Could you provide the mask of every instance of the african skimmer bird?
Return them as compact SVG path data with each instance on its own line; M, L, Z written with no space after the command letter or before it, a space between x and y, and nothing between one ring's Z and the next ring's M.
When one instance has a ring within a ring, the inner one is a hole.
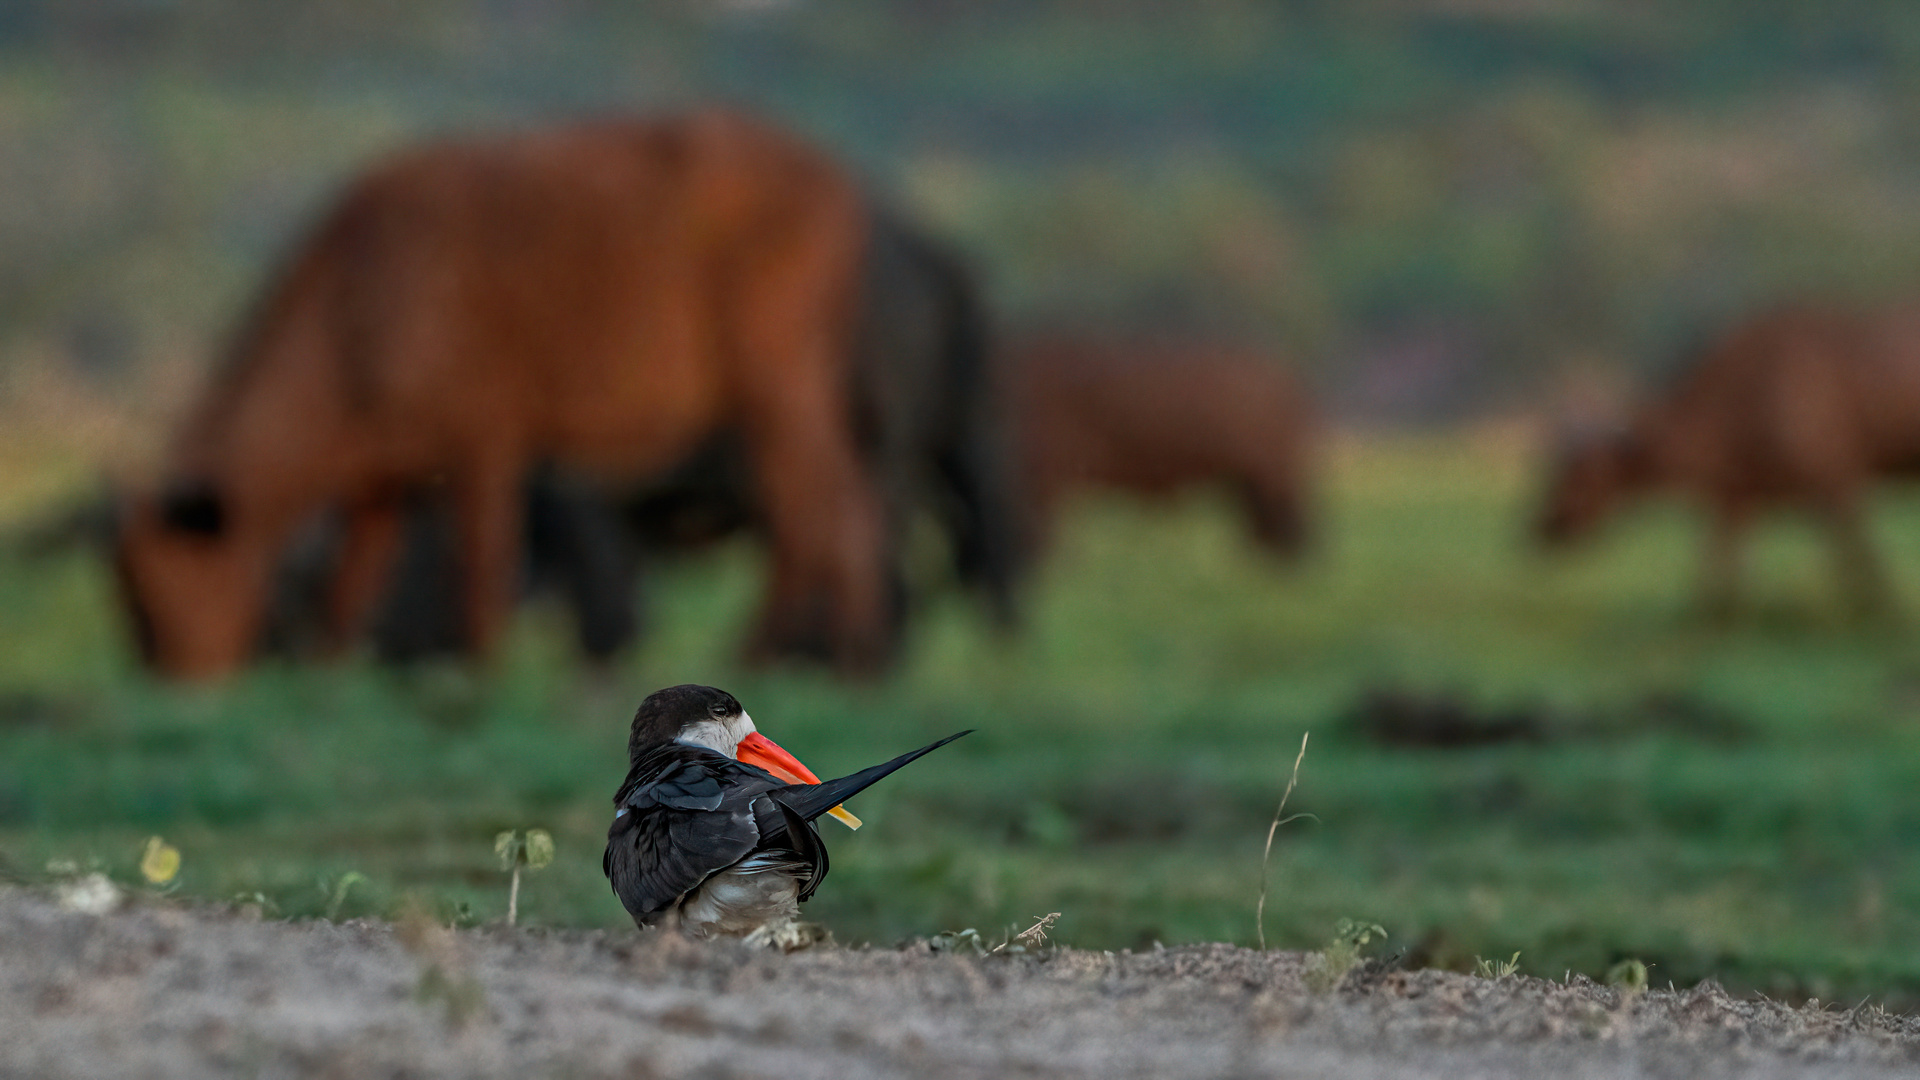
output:
M840 779L822 782L793 756L757 732L752 720L733 696L713 687L687 684L649 694L634 716L629 739L630 770L617 795L602 866L615 892L640 928L673 921L692 936L739 935L777 943L828 872L827 853L811 822L828 813L855 829L861 823L839 804L904 765L970 732L962 732Z

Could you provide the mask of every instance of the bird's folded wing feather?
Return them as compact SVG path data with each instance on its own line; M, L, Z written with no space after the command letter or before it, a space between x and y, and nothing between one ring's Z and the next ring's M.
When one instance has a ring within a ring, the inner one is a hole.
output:
M781 792L775 791L756 801L754 805L758 827L765 846L783 849L782 854L791 860L792 870L799 879L798 900L803 903L810 898L828 872L829 862L826 849L813 825L787 806L781 798Z
M692 750L637 764L616 797L617 807L603 858L603 869L627 910L643 920L658 915L711 876L762 848L767 808L754 806L764 792L782 783L762 771L716 753ZM776 841L783 847L786 838L782 827Z

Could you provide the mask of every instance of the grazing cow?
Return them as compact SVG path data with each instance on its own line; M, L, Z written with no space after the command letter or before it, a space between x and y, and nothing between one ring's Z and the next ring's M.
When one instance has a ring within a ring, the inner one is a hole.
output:
M1225 483L1240 498L1257 541L1278 555L1295 556L1308 542L1308 468L1314 425L1307 400L1288 373L1259 351L1222 344L1129 342L1046 335L1025 340L1008 351L1005 375L1012 399L1027 510L1027 544L1036 550L1044 545L1061 500L1078 487L1107 486L1158 495L1201 483Z
M1920 473L1920 307L1864 313L1800 304L1775 308L1738 325L1712 345L1667 391L1641 405L1618 430L1567 438L1558 455L1535 528L1541 541L1559 547L1591 533L1622 505L1657 491L1677 493L1702 505L1709 522L1702 576L1702 603L1709 614L1726 615L1736 602L1740 540L1758 512L1776 507L1804 510L1826 525L1834 543L1841 586L1853 606L1864 615L1890 611L1892 596L1866 533L1862 507L1870 485L1877 477Z
M574 608L583 649L605 657L634 636L633 555L616 519L623 519L644 548L682 547L752 525L769 538L775 551L776 581L753 652L756 657L803 656L866 670L890 657L902 614L897 558L907 517L925 505L946 525L961 582L982 590L1002 616L1010 610L1016 565L996 399L987 378L982 317L969 275L954 259L888 215L861 208L855 324L838 357L837 385L822 388L788 370L801 360L818 367L824 358L792 341L725 324L737 312L839 329L838 291L808 284L823 311L802 310L808 291L790 276L804 262L799 230L810 245L833 238L827 225L804 220L805 202L770 198L770 218L729 239L744 250L680 255L725 279L714 290L786 290L757 308L748 295L701 297L729 305L720 324L680 328L701 352L695 359L727 370L709 371L710 395L736 395L667 464L622 468L581 452L571 458L615 477L595 490L573 470L546 470L527 485L529 568L535 582L560 586ZM471 648L473 583L459 573L459 486L410 480L392 461L371 498L310 526L281 562L276 598L252 638L274 648L320 639L337 647L367 627L380 657L401 660ZM856 475L841 478L848 497L871 493L866 512L836 525L823 508L784 520L771 496L796 504L820 469L777 457L767 446L767 413L833 396L838 395L829 430L787 433L833 458L851 443ZM782 598L782 554L834 555L876 524L882 547L856 600L882 599L849 644L845 594L857 581ZM373 313L329 307L312 320L396 322L402 308L423 309L457 329L473 310L433 311L445 298L382 299ZM793 383L805 392L791 403L741 383L749 347L765 349L766 381ZM778 139L733 118L706 116L679 126L734 126L736 139ZM640 136L634 124L573 132L576 142ZM149 596L123 571L137 624L151 621ZM334 258L358 265L375 254L400 255L364 240ZM550 261L638 258L637 253L563 251L549 252ZM619 312L587 308L645 345L649 328L621 324ZM225 630L219 670L230 666L236 625ZM792 250L786 262L753 248L757 242ZM683 222L650 220L628 224L671 232ZM636 274L635 288L665 288L658 275ZM461 253L474 271L483 263L484 251ZM725 176L736 164L725 159L707 166ZM821 182L819 163L805 161L807 177ZM185 636L205 638L205 627L186 626ZM537 186L521 196L533 201L547 194Z
M484 654L509 613L521 540L521 484L533 463L548 459L618 484L662 473L721 431L738 432L771 544L771 579L756 633L756 652L826 654L845 671L869 671L887 659L891 641L883 501L848 424L851 352L871 215L856 185L830 160L784 134L729 113L703 112L673 119L605 121L492 140L437 144L401 156L356 181L260 302L227 364L177 434L157 485L126 500L115 561L148 659L164 674L216 676L246 661L261 631L274 564L298 526L328 505L343 513L344 539L328 602L330 624L343 636L363 625L401 540L405 497L423 484L443 484L453 513L465 637Z
M928 510L945 529L958 582L981 592L999 622L1011 622L1017 571L1014 512L1009 503L1005 439L985 348L984 322L970 276L957 260L888 214L873 219L850 396L861 457L877 480L886 512L895 600L904 602L903 533L913 513ZM638 628L632 609L637 559L696 548L741 531L764 531L743 438L732 430L716 435L677 466L619 494L612 509L619 527L609 529L604 499L551 479L529 486L532 579L561 586L574 608L583 646L590 656L603 657L626 642ZM396 577L373 630L377 654L390 658L460 651L459 627L444 616L453 581L445 528L428 506L415 514L406 578Z

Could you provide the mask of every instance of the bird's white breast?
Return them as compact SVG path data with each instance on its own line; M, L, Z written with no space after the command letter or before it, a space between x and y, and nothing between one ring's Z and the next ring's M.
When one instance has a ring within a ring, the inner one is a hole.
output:
M791 921L798 917L798 873L804 868L789 858L759 852L713 875L680 900L679 912L683 929L696 936L747 934L768 924Z

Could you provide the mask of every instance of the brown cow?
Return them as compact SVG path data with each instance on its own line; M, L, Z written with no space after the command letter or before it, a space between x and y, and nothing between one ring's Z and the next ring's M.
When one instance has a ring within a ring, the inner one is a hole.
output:
M891 214L876 212L871 223L850 394L855 413L849 419L886 508L896 617L906 614L905 532L918 512L926 512L945 528L956 582L979 592L1003 625L1011 623L1018 562L1002 423L985 344L985 320L968 270L942 247ZM741 438L731 432L714 438L684 462L612 500L554 468L536 469L526 488L528 584L561 593L570 604L584 654L602 660L634 637L642 626L634 605L641 566L657 557L703 545L739 531L765 532ZM466 646L456 612L459 587L443 500L422 500L410 513L404 550L369 630L375 655L390 662L461 652ZM324 583L334 570L339 531L322 522L288 553L265 644L282 649L323 636Z
M1628 423L1616 431L1570 440L1560 453L1536 528L1543 542L1559 546L1590 533L1621 505L1651 493L1668 490L1701 503L1710 520L1702 576L1702 601L1709 614L1726 615L1735 605L1740 538L1758 513L1769 508L1803 509L1825 524L1833 539L1841 584L1849 600L1863 614L1885 614L1893 599L1862 522L1867 488L1877 477L1920 473L1920 308L1888 309L1867 313L1804 305L1776 308L1740 324L1714 344L1669 390L1639 407Z
M618 482L667 469L722 429L740 431L771 541L771 579L754 646L763 653L826 648L841 667L867 670L886 657L890 614L883 560L883 512L847 421L852 319L860 288L869 213L854 182L829 160L788 136L732 114L708 111L680 118L606 121L498 139L437 144L400 156L355 182L263 299L226 366L177 435L159 489L132 497L123 514L117 563L150 660L167 674L204 677L234 669L253 650L275 561L296 527L324 505L345 507L347 536L330 606L342 635L357 627L378 595L400 533L402 496L424 484L444 484L453 502L467 633L482 651L496 639L510 607L521 538L521 483L532 461L547 459Z
M1225 483L1242 501L1255 537L1270 551L1295 556L1307 542L1308 469L1314 425L1306 398L1287 373L1259 351L1221 343L1180 343L1045 335L1021 341L1007 352L1005 378L1012 401L1030 548L1043 547L1062 499L1079 487L1110 486L1156 496L1201 483Z

